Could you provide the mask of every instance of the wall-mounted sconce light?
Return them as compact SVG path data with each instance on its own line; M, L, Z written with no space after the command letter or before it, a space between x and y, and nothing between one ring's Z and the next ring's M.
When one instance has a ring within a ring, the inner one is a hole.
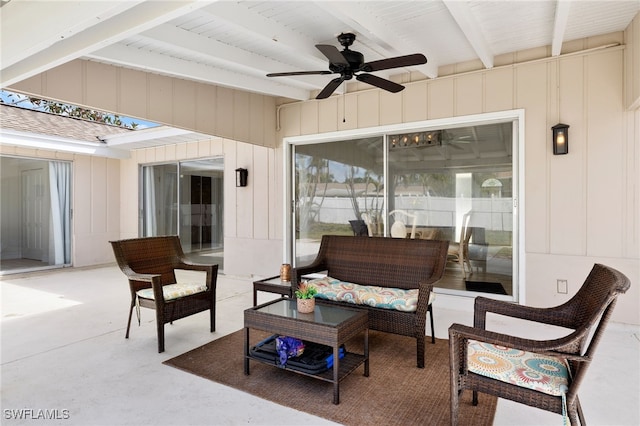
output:
M568 153L568 129L570 126L566 124L559 123L551 128L552 129L552 133L553 155L562 155Z
M236 169L236 187L245 187L247 186L248 176L248 170L244 168L240 168Z

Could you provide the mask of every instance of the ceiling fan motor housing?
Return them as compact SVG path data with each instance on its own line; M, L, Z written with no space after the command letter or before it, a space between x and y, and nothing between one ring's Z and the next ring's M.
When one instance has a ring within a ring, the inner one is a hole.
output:
M364 63L364 56L359 52L351 50L346 49L340 53L342 54L349 63L351 70L359 70Z
M347 48L352 45L356 38L356 35L352 33L341 33L337 38L340 44L346 48Z

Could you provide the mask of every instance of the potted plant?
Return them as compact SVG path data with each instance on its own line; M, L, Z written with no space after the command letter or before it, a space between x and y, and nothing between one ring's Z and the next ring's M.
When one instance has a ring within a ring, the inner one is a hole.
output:
M310 313L314 311L315 307L315 301L314 297L317 293L316 287L312 285L305 281L303 281L298 287L295 293L297 300L297 306L298 312L303 313Z

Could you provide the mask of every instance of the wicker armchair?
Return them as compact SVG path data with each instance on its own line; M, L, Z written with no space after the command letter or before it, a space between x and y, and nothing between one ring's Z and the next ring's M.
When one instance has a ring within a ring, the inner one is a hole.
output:
M195 264L186 259L177 236L163 236L111 241L111 243L118 265L128 278L130 287L131 299L127 328L125 338L129 337L130 327L134 306L155 309L158 340L158 352L164 352L164 324L204 311L210 310L210 331L215 332L216 289L218 265ZM205 283L176 283L175 269L202 271L206 272Z
M463 389L473 390L473 404L478 405L477 392L482 392L560 414L567 413L573 425L586 424L577 393L615 304L618 295L627 291L630 283L626 276L611 268L596 263L579 291L566 303L552 308L535 308L479 297L475 299L474 328L454 323L449 329L451 370L451 425L457 425L459 397ZM527 339L486 331L485 326L487 312L568 328L574 331L564 337L545 341Z

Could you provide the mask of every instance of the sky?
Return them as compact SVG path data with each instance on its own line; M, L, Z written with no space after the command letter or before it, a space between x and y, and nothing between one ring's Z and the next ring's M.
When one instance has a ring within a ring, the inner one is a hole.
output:
M3 103L29 109L40 111L44 111L43 107L32 104L27 96L5 90L0 90L0 99ZM158 126L161 124L119 115L120 119L124 124L129 125L136 122L138 125L135 130L139 130Z

